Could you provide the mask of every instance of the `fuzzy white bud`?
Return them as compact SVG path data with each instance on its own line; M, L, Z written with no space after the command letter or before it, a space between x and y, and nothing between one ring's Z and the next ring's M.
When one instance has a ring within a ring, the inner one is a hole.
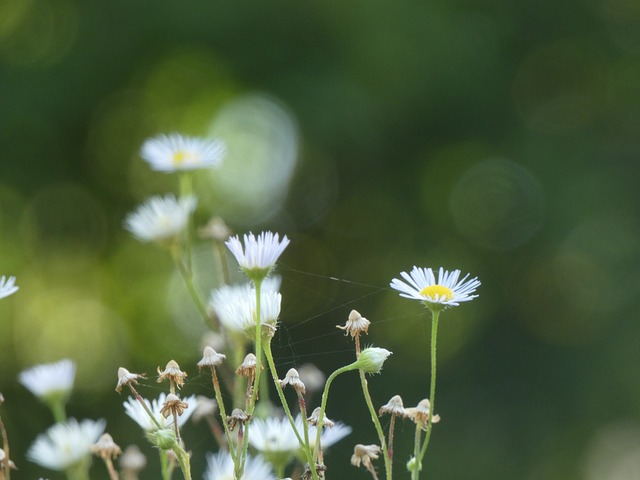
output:
M383 348L375 347L368 347L361 352L355 364L356 367L370 374L378 373L380 372L385 361L385 360L393 353Z

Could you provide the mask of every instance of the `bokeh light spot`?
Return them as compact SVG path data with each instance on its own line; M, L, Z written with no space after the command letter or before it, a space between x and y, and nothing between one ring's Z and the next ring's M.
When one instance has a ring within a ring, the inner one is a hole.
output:
M544 200L542 189L538 181L528 170L512 161L499 159L492 159L477 164L461 176L451 193L450 202L451 211L458 230L469 240L484 247L499 250L508 250L526 243L540 227L542 221Z

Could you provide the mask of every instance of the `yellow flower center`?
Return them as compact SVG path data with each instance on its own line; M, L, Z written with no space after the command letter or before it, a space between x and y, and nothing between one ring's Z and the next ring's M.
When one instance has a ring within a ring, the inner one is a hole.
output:
M174 166L180 166L186 161L194 157L194 155L190 152L181 150L177 150L173 155L172 159Z
M454 298L454 292L450 289L441 285L435 285L430 285L422 289L420 292L421 295L428 298L435 299L437 295L439 299L445 298L443 299L450 300Z

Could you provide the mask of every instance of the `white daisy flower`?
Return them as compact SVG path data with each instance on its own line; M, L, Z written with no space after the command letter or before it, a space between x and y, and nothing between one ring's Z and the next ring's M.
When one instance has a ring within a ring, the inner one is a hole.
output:
M272 418L263 419L257 418L252 420L249 442L254 448L267 456L271 453L281 453L286 452L295 453L299 448L299 443L288 419L284 417L280 419ZM352 428L340 422L336 422L332 428L324 428L321 437L321 446L326 449L351 433ZM302 438L303 430L302 418L298 415L295 419L295 426L297 431ZM315 426L309 425L309 437L312 442L315 440L317 430Z
M244 243L244 247L238 236L229 238L226 243L227 246L236 259L241 268L250 279L254 281L260 281L267 276L275 265L279 257L290 242L285 234L280 242L279 234L270 232L263 232L257 237L251 233L243 235Z
M159 429L151 419L143 407L136 399L129 397L123 404L127 415L131 417L141 428L147 432L151 432ZM159 424L164 428L171 428L173 424L173 415L166 418L162 415L162 410L166 401L166 395L163 391L158 398L151 401L144 399L145 403ZM189 405L178 418L178 426L181 428L189 419L195 410L197 403L196 395L192 395L182 400Z
M401 275L407 282L394 278L390 284L391 288L399 291L402 297L423 301L432 308L436 307L445 308L452 306L458 306L460 302L470 301L479 295L473 295L477 287L481 284L477 277L468 280L469 274L460 279L460 270L447 271L442 268L439 269L437 281L432 268L421 268L414 266L410 273L401 271Z
M209 305L213 310L223 326L230 331L252 333L255 328L256 306L256 291L250 283L236 285L226 285L212 291L209 301ZM261 323L272 327L276 327L281 309L281 295L277 290L280 283L279 277L265 279L262 285L260 294L261 300L260 311Z
M174 240L185 230L190 216L195 209L197 202L196 198L192 196L183 197L178 200L171 194L164 197L158 196L152 197L127 216L123 226L128 230L139 240L143 242L162 241L169 241Z
M19 287L15 285L15 279L16 281L15 275L7 278L3 275L0 279L0 299L11 295L17 291Z
M176 133L168 135L162 135L149 139L143 144L140 155L147 162L153 170L162 171L167 173L213 167L218 167L222 162L226 148L223 142L219 140L184 136Z
M106 424L105 420L84 420L79 423L72 418L64 423L58 423L49 428L46 433L39 435L27 453L27 459L51 470L62 471L90 458L92 446L102 434Z
M235 480L234 473L234 463L229 453L224 451L220 451L215 454L207 454L207 468L204 475L204 480ZM244 472L241 480L276 480L276 476L272 472L271 466L260 457L252 457L248 455L246 461Z
M62 400L67 398L73 387L76 369L76 364L71 360L65 359L55 363L37 365L21 372L18 377L19 382L23 385L37 397L43 400L47 400L58 399Z

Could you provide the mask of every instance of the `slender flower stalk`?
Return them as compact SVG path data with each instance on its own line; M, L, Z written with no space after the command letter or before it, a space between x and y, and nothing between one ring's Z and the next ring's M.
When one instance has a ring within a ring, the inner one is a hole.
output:
M359 372L364 398L370 413L371 418L378 436L383 453L383 458L385 467L385 471L387 480L392 480L392 475L391 462L388 451L384 433L377 415L369 392L364 370L360 368Z

